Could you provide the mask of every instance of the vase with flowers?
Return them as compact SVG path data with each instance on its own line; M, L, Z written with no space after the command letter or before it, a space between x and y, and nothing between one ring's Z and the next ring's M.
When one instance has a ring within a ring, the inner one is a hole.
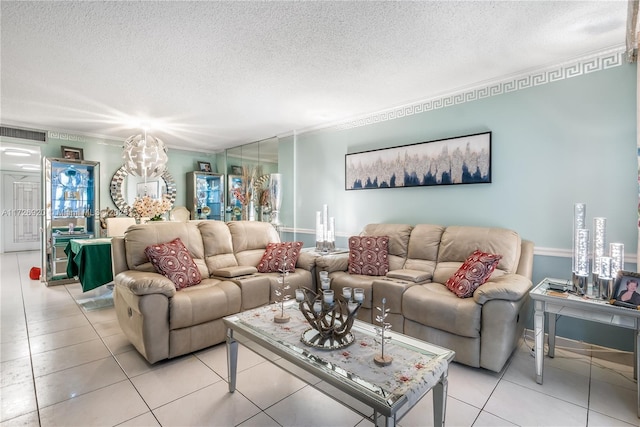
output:
M143 196L135 199L132 209L136 218L149 218L150 221L159 221L163 220L163 216L171 207L171 203L169 199L163 196L161 199L154 199L149 196Z

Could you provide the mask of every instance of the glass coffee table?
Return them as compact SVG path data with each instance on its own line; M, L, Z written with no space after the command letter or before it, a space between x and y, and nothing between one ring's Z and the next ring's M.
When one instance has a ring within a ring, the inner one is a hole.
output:
M234 393L236 385L238 343L234 337L236 332L257 345L276 354L368 406L374 409L374 421L376 425L392 426L414 406L425 395L433 389L434 425L440 426L444 425L446 407L448 366L455 356L455 352L394 332L384 332L391 338L385 345L385 355L393 356L393 362L388 366L381 367L374 363L374 357L380 350L374 325L355 320L351 331L355 341L348 346L331 350L306 345L299 339L310 326L294 302L285 303L285 311L292 319L286 323L273 322L273 315L280 312L280 305L272 305L261 307L223 318L227 331L227 348L229 391Z

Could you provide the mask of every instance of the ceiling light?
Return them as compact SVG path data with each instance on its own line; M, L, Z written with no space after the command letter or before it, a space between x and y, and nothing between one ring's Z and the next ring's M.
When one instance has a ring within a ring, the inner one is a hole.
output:
M23 157L27 157L31 155L28 152L15 150L11 149L12 150L5 150L4 153L9 156Z
M145 129L143 134L134 135L128 138L124 144L122 157L124 161L123 166L128 173L135 176L146 177L159 177L166 171L168 159L166 145L159 139L147 134Z

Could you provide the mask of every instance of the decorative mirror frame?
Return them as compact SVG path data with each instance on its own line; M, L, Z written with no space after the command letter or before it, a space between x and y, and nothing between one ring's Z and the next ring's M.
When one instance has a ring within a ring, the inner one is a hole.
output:
M126 202L122 189L126 177L130 175L122 165L113 175L110 186L110 193L112 200L120 212L125 215L131 217L135 216L133 213L133 208ZM166 170L161 176L165 182L166 186L166 196L167 194L172 208L175 201L177 189L176 184L171 174Z

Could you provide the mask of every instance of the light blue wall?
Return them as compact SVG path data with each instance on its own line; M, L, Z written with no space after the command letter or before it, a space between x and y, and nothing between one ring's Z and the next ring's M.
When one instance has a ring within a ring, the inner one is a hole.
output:
M61 146L66 146L82 148L85 160L100 161L100 209L108 207L116 209L110 197L110 182L113 175L122 164L122 148L124 141L83 136L72 136L71 141L67 135L62 138L53 137L49 134L48 143L41 146L41 155L48 157L61 157ZM180 150L169 148L168 170L176 182L177 192L175 206L186 206L186 173L191 171L198 170L198 160L211 162L215 173L217 166L216 155ZM224 154L219 157L224 158Z
M289 236L312 244L315 213L325 203L329 205L330 215L335 217L339 245L345 245L346 236L358 233L366 223L380 222L456 224L506 227L518 231L522 237L535 242L538 253L553 250L570 251L573 208L575 202L586 202L588 225L594 216L607 217L608 241L624 242L627 255L637 252L637 218L638 196L636 147L636 65L624 65L542 85L379 123L343 130L330 129L281 138L280 169L291 188L285 188L283 219L286 225L299 231ZM486 184L345 191L344 178L345 154L475 133L492 131L492 184ZM634 340L624 333L611 333L597 325L582 322L560 321L558 325L558 335L629 349ZM536 256L534 262L534 284L546 276L570 277L570 258ZM626 267L635 270L635 264Z

